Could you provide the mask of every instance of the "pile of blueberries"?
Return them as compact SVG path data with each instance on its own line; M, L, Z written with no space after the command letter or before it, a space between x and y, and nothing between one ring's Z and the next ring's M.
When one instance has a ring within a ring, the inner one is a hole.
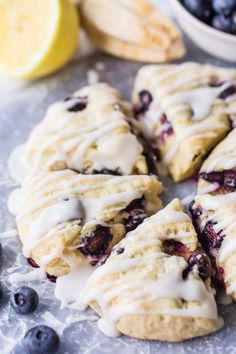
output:
M181 0L184 6L189 12L202 21L218 30L228 33L236 35L236 0Z
M22 342L23 349L22 353L27 354L52 354L56 353L59 349L60 342L59 337L55 330L47 326L43 325L39 325L30 329L25 335ZM26 315L34 312L38 306L39 302L39 298L37 292L33 289L27 286L21 286L11 293L10 298L10 304L13 309L17 313L21 315ZM2 303L4 293L3 288L1 283L0 285L0 303ZM2 247L0 243L0 258L2 258Z

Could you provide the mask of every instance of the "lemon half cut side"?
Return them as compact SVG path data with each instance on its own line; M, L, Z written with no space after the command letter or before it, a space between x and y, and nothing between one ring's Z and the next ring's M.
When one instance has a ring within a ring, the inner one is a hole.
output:
M44 76L55 71L65 64L70 59L74 52L78 43L78 38L79 20L77 11L75 6L68 0L0 0L0 74L3 76L22 79L32 79Z

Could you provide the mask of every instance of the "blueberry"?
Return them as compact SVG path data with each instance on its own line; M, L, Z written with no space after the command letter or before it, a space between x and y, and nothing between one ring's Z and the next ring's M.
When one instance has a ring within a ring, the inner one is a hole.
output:
M223 99L227 99L230 96L236 93L236 85L232 85L230 86L223 91L221 93L219 97L219 98Z
M16 312L20 314L28 314L33 312L37 308L39 301L38 295L36 291L35 290L31 288L26 286L22 286L22 287L17 288L15 292L11 295L10 300L11 305Z
M219 14L227 15L231 14L234 9L236 9L236 1L234 0L212 0L213 9Z
M162 246L165 253L169 255L173 255L180 256L184 257L188 252L188 248L182 242L174 240L175 239L168 239L163 241Z
M60 342L59 337L55 330L47 326L43 325L39 325L30 329L25 335L24 339L23 340L23 346L27 354L51 354L56 353L59 349Z
M195 267L197 268L199 275L202 280L206 280L210 275L211 269L211 263L209 258L207 254L204 252L200 250L196 250L188 259L188 266L183 272L183 278L186 279L186 276L187 278L189 272Z
M139 92L139 101L138 105L134 108L135 114L143 114L148 111L150 105L153 100L153 98L150 92L146 90L141 90L143 91Z
M87 106L88 102L88 97L86 96L84 97L68 97L63 101L68 102L69 102L67 110L70 112L76 112L84 110ZM71 100L71 105L70 103Z
M232 34L236 34L236 11L232 14L231 19L231 32Z
M190 12L195 16L201 20L205 22L209 23L212 18L214 13L213 12L212 5L210 0L184 0L183 3L184 5L187 9Z
M213 17L212 24L213 27L218 30L221 31L228 33L232 32L231 31L231 18L228 16L226 16L218 14Z
M112 239L112 235L111 232L110 227L99 225L98 225L94 231L90 234L89 235L84 237L79 248L84 254L91 256L100 256L104 254L108 247Z
M93 170L93 174L105 174L118 176L121 175L117 170L112 170L105 168L104 168L100 170Z
M0 303L2 301L3 295L3 288L1 282L0 284Z

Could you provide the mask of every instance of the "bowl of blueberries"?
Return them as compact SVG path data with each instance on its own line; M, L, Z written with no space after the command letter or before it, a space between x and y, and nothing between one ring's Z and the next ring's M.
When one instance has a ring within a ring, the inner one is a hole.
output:
M174 15L177 19L183 29L200 48L213 55L224 60L236 62L236 0L171 0Z

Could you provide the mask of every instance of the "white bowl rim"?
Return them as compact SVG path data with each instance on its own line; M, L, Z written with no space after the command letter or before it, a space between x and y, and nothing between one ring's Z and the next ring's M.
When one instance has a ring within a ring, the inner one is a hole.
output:
M195 20L195 24L201 28L204 32L209 32L213 35L217 36L220 39L224 40L231 41L234 43L236 43L236 35L228 33L223 32L219 30L215 29L209 25L205 24L204 22L200 20L189 12L183 5L180 1L181 0L172 0L170 1L175 2L175 5L179 7L179 8L185 15L192 19L193 23Z

